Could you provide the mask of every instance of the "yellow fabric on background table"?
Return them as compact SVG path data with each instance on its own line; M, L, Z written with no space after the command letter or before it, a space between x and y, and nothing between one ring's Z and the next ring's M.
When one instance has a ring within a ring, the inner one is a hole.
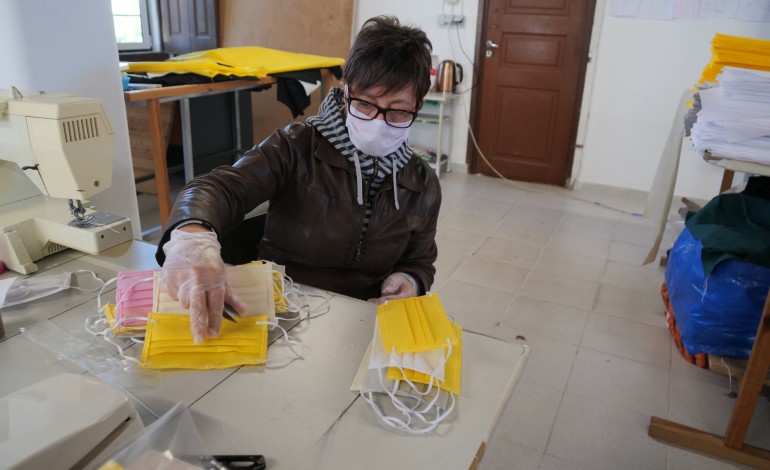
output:
M770 71L770 40L733 36L721 34L716 34L712 40L712 60L705 68L698 83L711 82L717 81L718 76L724 66L729 66L757 70Z
M129 62L128 73L145 73L159 75L171 73L185 74L192 73L209 77L220 75L257 78L263 78L271 74L295 71L343 66L344 58L338 58L291 52L255 46L244 46L213 49L189 53L158 62Z

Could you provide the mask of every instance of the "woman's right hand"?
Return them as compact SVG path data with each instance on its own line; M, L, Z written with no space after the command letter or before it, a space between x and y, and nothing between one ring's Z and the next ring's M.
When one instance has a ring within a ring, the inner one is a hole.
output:
M166 258L161 270L161 279L166 290L173 299L178 300L182 308L190 309L191 329L195 344L201 343L205 337L218 337L221 326L225 300L239 311L245 311L245 305L239 300L226 281L224 264L220 253L221 247L214 232L201 225L191 224L171 232L171 238L163 247Z

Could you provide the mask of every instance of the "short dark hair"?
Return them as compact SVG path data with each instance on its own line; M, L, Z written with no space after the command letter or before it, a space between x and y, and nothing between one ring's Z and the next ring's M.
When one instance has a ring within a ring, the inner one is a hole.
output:
M419 106L430 88L430 75L432 44L423 31L417 27L402 26L397 18L389 16L378 16L367 20L355 39L345 64L343 72L343 79L352 88L358 91L365 91L375 87L384 87L383 93L398 92L412 87Z

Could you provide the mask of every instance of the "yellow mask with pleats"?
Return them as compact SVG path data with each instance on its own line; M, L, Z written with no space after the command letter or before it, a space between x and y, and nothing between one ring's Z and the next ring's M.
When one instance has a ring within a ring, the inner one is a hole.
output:
M455 346L458 344L458 338L445 312L437 294L429 294L422 296L388 301L378 307L377 316L385 350L389 353L395 349L396 353L420 352L447 347L447 339Z
M235 318L236 322L224 321L218 338L206 338L201 344L194 344L191 332L189 315L170 313L149 313L140 367L162 369L176 368L187 369L219 369L247 365L265 364L267 357L267 315L249 316Z
M444 381L433 379L433 384L444 390L445 390L460 396L461 384L462 344L462 328L456 323L450 322L455 335L458 339L457 345L454 345L447 361L444 367ZM389 367L386 376L387 380L402 380L407 379L413 382L426 384L430 384L432 379L430 375L410 369L400 369L396 367Z

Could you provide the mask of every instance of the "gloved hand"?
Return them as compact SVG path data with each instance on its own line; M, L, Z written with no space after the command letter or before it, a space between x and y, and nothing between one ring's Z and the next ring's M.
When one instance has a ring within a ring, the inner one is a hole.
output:
M191 328L194 341L197 345L206 337L217 337L220 331L225 300L239 312L246 312L246 307L233 292L226 280L224 263L220 254L220 246L215 233L208 231L189 232L175 229L171 234L171 239L163 247L166 258L161 270L161 279L166 290L173 299L178 300L182 307L190 310Z
M381 297L369 299L368 301L379 305L389 300L413 297L418 296L416 281L409 275L405 273L397 272L388 276L383 283L381 289Z

